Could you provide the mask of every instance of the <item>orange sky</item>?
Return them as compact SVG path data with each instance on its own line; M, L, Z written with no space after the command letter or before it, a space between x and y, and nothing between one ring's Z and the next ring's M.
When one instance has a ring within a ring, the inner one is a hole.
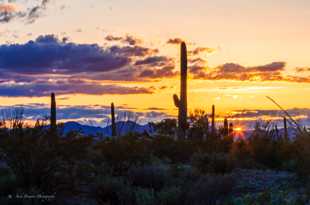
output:
M144 47L159 49L158 55L166 56L173 59L175 63L175 71L179 70L179 46L166 44L169 38L180 38L186 41L190 52L198 47L212 48L212 52L202 52L197 56L205 60L203 64L204 72L208 73L227 63L236 63L247 69L270 64L274 62L284 62L285 66L281 72L281 76L293 75L308 78L309 82L290 82L286 80L262 81L259 76L255 81L223 79L218 80L204 79L189 79L188 87L189 109L193 110L197 108L210 110L212 104L216 105L218 113L224 116L234 110L245 109L277 109L265 96L271 96L285 108L310 108L310 72L296 72L297 67L308 68L310 64L308 53L310 42L310 2L303 0L291 1L265 0L257 2L238 0L233 2L228 0L210 1L194 0L190 2L184 0L160 1L147 1L143 0L135 3L122 1L77 0L73 2L68 0L60 0L52 2L33 23L25 23L26 19L15 19L8 23L0 23L0 44L17 43L22 44L41 35L54 34L60 38L65 36L69 37L70 42L85 44L95 43L104 48L114 44L105 40L106 35L123 36L127 34L140 38ZM136 94L120 95L102 94L98 95L78 94L67 94L63 96L58 96L58 105L108 105L112 102L118 105L134 108L138 111L146 111L150 108L158 108L169 114L175 114L176 110L173 104L172 95L179 92L179 83L178 76L165 77L148 81L113 81L101 80L95 82L103 85L110 84L133 87L153 88L153 94ZM1 105L8 105L38 103L49 103L49 97L5 97L0 97ZM22 10L36 1L25 2L21 1L16 3L16 9ZM268 76L267 72L261 75Z

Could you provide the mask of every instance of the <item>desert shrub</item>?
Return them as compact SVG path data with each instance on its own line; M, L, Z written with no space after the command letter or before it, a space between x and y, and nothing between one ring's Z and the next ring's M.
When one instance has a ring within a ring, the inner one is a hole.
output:
M251 157L258 163L270 168L274 169L278 169L282 168L283 162L287 161L291 159L293 150L291 146L290 141L283 139L278 133L277 128L273 128L270 123L263 126L257 124L255 128L248 140L248 145Z
M250 149L248 142L245 140L236 140L232 145L231 149L229 153L230 159L232 160L231 162L234 168L239 168L252 169L263 168L263 166L258 164L251 156Z
M151 162L152 156L149 148L149 144L148 140L136 138L132 136L130 137L114 140L105 140L98 144L96 147L105 163L112 168L114 175L122 175L126 174L131 167L138 166L142 166L146 164L150 164Z
M289 191L285 191L280 190L276 191L266 191L255 194L247 194L240 197L233 198L231 202L231 204L236 205L259 205L263 204L280 205L301 205L308 204L310 201L304 196L300 194L292 194L291 195Z
M0 197L6 197L10 194L14 193L16 191L17 187L17 183L16 178L10 169L6 168L0 168Z
M78 161L82 161L87 155L87 148L91 143L91 139L73 138L61 138L55 133L50 132L48 129L40 126L32 128L23 127L21 123L20 126L16 126L1 133L0 138L0 151L1 157L7 164L16 178L17 183L19 188L26 191L34 188L46 193L56 193L70 192L74 191L76 183L80 178L76 177L77 163Z
M234 182L233 181L232 177L228 175L205 175L207 176L202 176L198 181L194 183L192 187L190 187L186 190L185 191L183 200L184 204L199 205L208 205L223 204L223 203L229 196L232 192Z
M96 185L94 193L96 201L100 204L104 204L127 205L134 205L135 203L135 194L128 183L123 179L119 177L102 177L101 179L97 179Z
M310 135L309 133L305 131L306 132L301 133L298 135L297 136L295 144L296 145L296 149L297 171L299 175L304 176L310 176Z
M197 147L193 141L189 140L182 140L174 141L172 137L162 136L158 136L153 140L152 145L152 151L154 155L162 159L168 159L173 163L182 163L189 162L190 158L197 148Z
M230 163L229 155L224 153L213 153L209 154L203 153L197 153L193 155L192 160L192 165L198 172L202 174L211 173L219 173L223 174L231 171L232 167Z
M165 119L157 123L153 123L153 127L155 128L156 133L160 135L164 135L173 136L175 133L177 127L177 123L176 119Z
M129 170L128 172L128 176L129 180L133 186L137 186L142 188L146 188L153 189L156 191L161 190L169 181L170 176L169 175L168 168L162 165L160 166L149 165L149 166L138 167L134 167Z
M134 192L135 194L135 205L157 205L156 202L156 198L155 193L153 189L150 189L136 188Z
M157 204L164 205L177 205L182 204L181 199L181 193L182 195L181 189L180 187L172 186L171 187L167 187L163 189L159 192L157 194Z

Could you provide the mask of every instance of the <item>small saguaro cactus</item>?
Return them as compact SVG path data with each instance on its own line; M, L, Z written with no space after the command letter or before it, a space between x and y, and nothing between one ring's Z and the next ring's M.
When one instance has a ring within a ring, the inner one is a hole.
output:
M284 138L287 139L288 139L288 134L287 121L286 117L283 118L284 130Z
M111 103L111 119L112 123L111 127L112 131L112 135L111 133L112 137L118 136L117 135L116 129L115 116L115 110L114 103Z
M212 119L211 124L211 133L214 137L215 133L215 130L216 132L215 127L215 105L212 105L212 108L211 121Z
M56 130L57 126L56 117L56 101L55 94L53 93L51 93L51 103L50 118L50 126L51 130Z
M228 136L229 132L229 127L227 118L225 118L224 121L224 135L227 136Z
M186 45L183 41L181 44L181 78L180 85L181 89L180 90L180 99L175 93L173 96L174 103L175 105L178 109L178 138L185 138L186 136L187 122L187 52Z
M229 135L232 135L234 130L233 123L231 121L229 124Z

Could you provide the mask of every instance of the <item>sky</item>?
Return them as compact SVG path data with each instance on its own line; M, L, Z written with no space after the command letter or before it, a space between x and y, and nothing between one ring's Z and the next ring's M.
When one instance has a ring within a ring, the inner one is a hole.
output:
M180 0L141 0L137 1L115 0L0 0L0 102L3 110L15 107L23 107L27 118L34 119L48 115L49 96L51 92L56 92L59 109L58 118L63 121L75 121L102 126L108 123L109 103L114 102L118 109L120 119L123 113L135 113L141 123L159 120L176 115L177 111L173 104L172 95L179 92L179 45L182 40L187 43L189 63L188 104L190 112L196 109L211 110L211 105L215 104L219 122L224 116L239 123L261 119L269 119L280 120L282 114L266 96L270 96L304 124L308 124L310 116L310 60L307 54L310 43L310 2L305 0L268 0L257 1L235 0L194 0L190 1Z

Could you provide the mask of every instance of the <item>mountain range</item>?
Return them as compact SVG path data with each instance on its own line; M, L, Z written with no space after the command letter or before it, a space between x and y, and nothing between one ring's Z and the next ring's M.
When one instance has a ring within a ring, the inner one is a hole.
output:
M63 134L67 134L70 132L78 132L84 135L89 136L100 136L107 137L111 136L111 125L101 128L103 127L98 127L87 125L83 125L76 122L65 122L61 128L61 130ZM116 127L118 134L119 135L123 135L132 132L137 133L141 133L146 132L150 134L154 132L154 129L150 124L142 125L132 121L121 121L116 123Z

